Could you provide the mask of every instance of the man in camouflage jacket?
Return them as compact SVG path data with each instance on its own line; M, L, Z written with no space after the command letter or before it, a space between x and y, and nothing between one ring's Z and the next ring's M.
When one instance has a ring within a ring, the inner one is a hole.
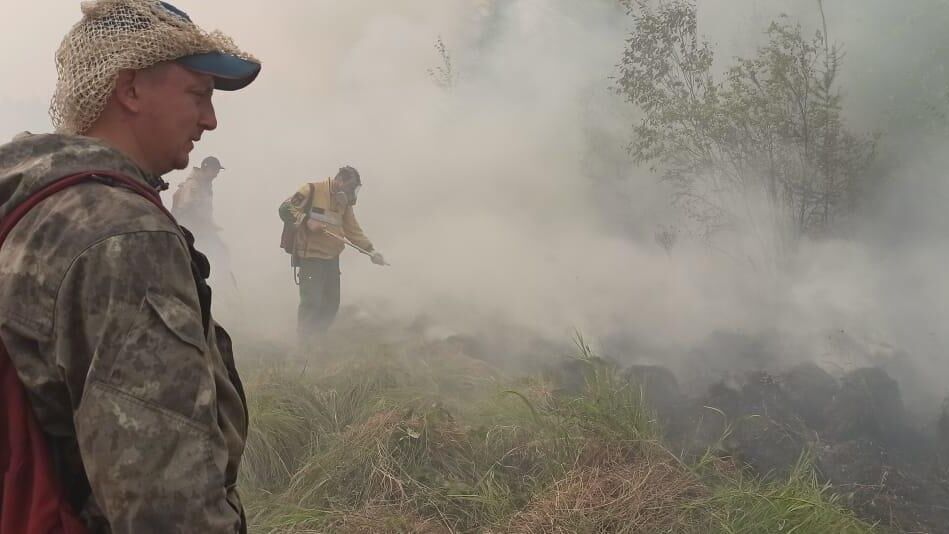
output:
M192 235L142 196L105 178L70 187L37 204L15 228L0 251L0 334L48 440L61 483L92 532L244 532L247 526L235 485L247 431L247 411L228 335L211 317L207 259L194 249ZM210 96L214 88L237 89L255 79L260 64L215 52L202 52L202 62L194 55L162 59L140 70L117 69L106 104L90 126L80 131L66 123L56 124L65 134L24 135L0 148L0 218L6 215L32 193L62 176L94 170L118 173L161 191L166 185L159 175L188 164L188 154L202 133L217 126ZM192 24L186 15L168 4L147 0L109 0L104 9L83 5L90 10L72 32L97 24L109 30L119 24L108 9L142 10L130 32L176 17L176 24Z

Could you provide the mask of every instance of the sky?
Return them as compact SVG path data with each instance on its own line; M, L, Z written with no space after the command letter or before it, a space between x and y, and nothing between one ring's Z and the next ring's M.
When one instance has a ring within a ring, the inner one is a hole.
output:
M624 152L638 114L610 90L631 24L621 8L609 0L348 0L280 0L276 2L181 0L175 4L206 29L220 29L264 62L260 78L244 92L215 94L219 128L206 134L192 154L192 163L213 154L227 167L215 184L215 216L233 256L230 265L216 265L216 314L244 337L292 339L297 299L287 256L279 249L278 205L307 181L323 180L345 164L358 168L365 182L355 211L362 227L393 266L380 268L350 250L342 257L343 304L384 320L426 316L449 332L470 332L500 321L552 339L567 340L578 329L594 340L618 340L614 347L635 347L618 359L659 363L700 348L717 331L751 336L778 331L778 351L792 359L813 359L837 366L855 366L903 351L935 376L945 377L949 289L941 270L949 256L943 201L949 200L941 153L945 143L931 109L945 103L943 15L936 0L918 0L907 7L883 0L826 0L831 39L841 43L846 54L843 76L848 119L858 129L886 134L881 150L890 180L868 204L860 231L846 239L803 243L798 260L780 275L761 273L684 235L669 255L653 239L658 227L682 225L682 215L670 206L670 191L647 169L634 167ZM0 88L0 139L24 130L49 132L48 103L56 80L52 57L64 32L79 18L79 1L36 0L15 5L15 15L0 18L0 69L8 74ZM813 32L819 27L815 1L701 0L700 29L718 49L718 67L762 44L766 23L784 12ZM439 86L427 72L442 63L434 44L440 37L449 51L456 77L450 90ZM185 173L168 176L173 192Z

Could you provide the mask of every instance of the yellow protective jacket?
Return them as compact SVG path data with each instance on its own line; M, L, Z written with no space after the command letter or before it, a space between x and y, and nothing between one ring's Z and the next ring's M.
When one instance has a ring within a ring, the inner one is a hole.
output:
M340 256L346 245L326 232L311 232L304 223L308 218L313 218L323 223L328 231L341 237L346 237L356 245L368 251L373 251L373 245L365 234L356 220L352 206L340 206L332 199L331 188L332 178L325 181L305 184L281 205L280 211L282 216L290 219L299 227L296 233L295 254L303 258L315 258L330 259ZM306 205L313 185L313 193L311 205Z

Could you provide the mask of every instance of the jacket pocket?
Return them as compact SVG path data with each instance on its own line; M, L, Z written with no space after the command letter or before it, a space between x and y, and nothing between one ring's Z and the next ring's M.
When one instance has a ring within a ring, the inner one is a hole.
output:
M146 301L151 309L156 313L163 323L177 338L204 353L208 351L207 341L204 336L204 332L200 315L178 298L166 296L149 290L146 294Z
M204 338L200 314L196 309L172 294L147 292L137 313L133 326L117 346L101 345L97 350L98 358L109 360L107 377L89 377L107 383L112 387L142 401L168 409L209 427L216 421L214 380L209 357L209 342Z

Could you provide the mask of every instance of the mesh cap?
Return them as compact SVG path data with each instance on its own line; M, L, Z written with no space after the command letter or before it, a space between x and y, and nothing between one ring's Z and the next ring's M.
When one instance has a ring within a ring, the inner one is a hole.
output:
M67 34L56 54L58 81L50 108L50 117L58 131L71 134L81 134L87 131L101 114L112 91L119 71L126 69L141 70L165 61L176 61L187 68L214 76L216 88L226 90L239 89L253 81L260 69L260 62L251 55L239 49L230 38L219 32L207 33L196 26L184 12L167 3L156 0L95 0L82 3L83 17Z

